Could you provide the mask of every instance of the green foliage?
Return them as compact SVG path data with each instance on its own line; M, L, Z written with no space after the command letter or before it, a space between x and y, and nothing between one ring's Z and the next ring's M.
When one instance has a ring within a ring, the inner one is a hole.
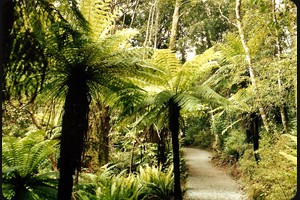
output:
M297 83L296 76L296 7L289 1L285 0L273 11L271 0L243 0L241 12L245 39L250 51L258 93L253 93L243 47L236 28L232 23L235 19L234 1L184 1L181 10L176 54L168 49L160 50L135 47L144 43L161 49L167 46L174 2L161 0L141 1L81 0L78 7L76 0L60 1L47 0L39 1L30 1L18 0L15 7L15 19L11 33L9 60L4 67L5 85L5 97L11 101L4 104L3 153L3 188L6 198L25 194L24 199L55 198L56 178L49 168L48 154L54 151L55 141L45 140L42 132L25 135L32 127L32 114L39 115L42 127L60 130L59 123L61 116L56 113L62 110L57 108L58 101L54 102L53 97L63 100L68 89L73 72L80 68L81 72L75 82L82 78L87 82L89 91L87 95L88 101L100 99L112 108L110 140L111 163L117 165L95 174L82 174L73 194L74 199L168 199L172 196L173 178L171 168L166 173L162 173L172 162L173 157L169 150L169 136L165 136L167 160L161 168L149 167L157 165L157 154L159 143L155 144L150 138L148 128L153 125L158 138L162 130L167 133L167 104L171 98L181 107L181 123L187 118L184 142L208 148L214 141L222 159L239 160L240 167L246 190L252 199L289 199L295 194L297 153L296 132ZM246 118L249 113L258 112L258 97L270 123L272 135L265 134L261 137L259 154L261 158L259 165L254 162L252 145L245 142L245 129L248 125ZM289 134L277 135L283 128L279 108L284 108ZM201 54L182 64L188 51L193 50ZM93 126L95 134L99 134L97 123L100 117L90 118L90 122ZM180 165L181 173L186 173L186 167L181 155ZM95 160L94 172L99 169L98 157L91 153ZM56 112L44 110L43 104L56 108ZM209 115L202 116L201 111L212 109ZM31 111L29 107L33 100L37 110ZM141 29L122 29L125 27L136 27ZM90 145L100 147L97 141ZM7 135L25 138L17 139ZM129 175L128 171L137 171ZM277 53L276 45L280 46Z
M185 145L189 145L196 146L203 148L210 148L212 143L213 137L212 133L210 131L210 120L208 115L206 114L201 114L200 116L187 118L185 121L185 127L186 125L185 132L185 136L183 139Z
M2 154L2 177L3 183L2 187L4 196L10 199L12 198L23 199L36 199L40 198L45 199L56 199L57 173L53 172L49 168L49 161L48 156L56 151L57 141L47 140L43 140L44 135L44 131L38 131L30 133L25 137L20 139L8 136L3 138L2 147L3 145Z
M43 87L45 82L45 75L49 69L49 56L45 45L50 41L46 41L49 37L49 27L59 24L63 24L65 25L69 22L76 26L80 26L82 29L87 30L87 22L79 11L75 0L55 2L51 0L33 1L28 2L21 0L14 2L14 9L10 12L14 12L13 25L11 29L11 41L8 41L9 45L9 48L7 52L9 59L5 64L6 66L4 71L5 83L5 97L8 99L15 97L24 101L34 101L34 100ZM60 29L60 33L64 30Z
M213 137L211 133L208 131L200 131L192 135L191 139L191 143L193 146L197 146L201 148L210 148Z
M31 125L31 122L29 114L27 111L27 106L21 106L13 101L11 101L3 104L3 112L2 116L3 118L2 131L2 135L5 136L24 137L26 133L29 130L25 130Z
M165 200L170 199L173 192L173 184L174 186L173 173L172 168L169 168L166 173L162 172L162 167L152 167L148 166L144 167L140 167L139 171L135 174L131 174L127 175L124 170L120 173L115 170L115 165L109 167L105 165L98 174L83 174L80 176L80 180L79 184L75 188L73 195L74 199L82 200L89 199L103 199L107 200L124 199L138 200L139 199L150 199Z
M137 197L139 193L139 187L135 179L135 175L130 175L126 177L122 176L122 174L119 174L119 175L112 177L109 182L105 182L106 184L101 185L101 192L99 196L100 199L108 200L121 199L137 199Z
M236 130L234 130L230 132L229 136L224 139L224 153L228 156L236 160L237 160L242 156L248 145L246 143L246 134L242 131Z
M73 193L73 198L82 200L87 199L102 199L106 200L123 199L132 199L132 200L136 199L139 194L139 185L134 174L126 175L124 171L120 173L116 173L114 170L114 166L108 167L107 165L101 168L103 169L97 175L93 174L82 174L80 177L80 184L76 185L75 190Z
M161 167L153 167L147 166L144 168L140 168L139 177L138 175L139 181L140 181L142 186L141 189L141 193L142 199L148 200L152 199L161 200L167 200L172 198L173 191L174 185L174 181L173 172L172 168L169 168L166 173L163 173Z
M256 161L255 163L253 156L253 150L247 149L244 154L242 158L239 162L240 165L239 170L241 171L243 184L247 193L250 198L255 199L291 199L295 196L296 192L296 183L297 179L296 164L293 159L296 154L296 143L292 140L288 139L290 136L280 135L276 136L276 135L271 136L263 135L261 141L259 153L261 158L261 160L257 166ZM282 154L281 152L292 152L288 154L286 153ZM287 158L286 155L290 155Z

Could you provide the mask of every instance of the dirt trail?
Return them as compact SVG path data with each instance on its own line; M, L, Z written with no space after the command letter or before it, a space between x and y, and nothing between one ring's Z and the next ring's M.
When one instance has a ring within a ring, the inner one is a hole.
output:
M211 153L205 150L194 148L184 148L184 155L188 166L189 174L186 185L187 189L186 194L186 200L242 200L246 198L243 195L236 182L228 175L223 171L219 169L212 165L211 160Z

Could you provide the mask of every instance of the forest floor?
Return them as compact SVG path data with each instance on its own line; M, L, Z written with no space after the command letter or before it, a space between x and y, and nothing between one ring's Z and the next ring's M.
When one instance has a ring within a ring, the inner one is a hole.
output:
M215 166L211 161L212 153L206 150L195 148L184 148L184 155L188 168L188 176L186 186L185 200L242 200L246 199L243 193L238 184L232 177L227 174L225 170Z

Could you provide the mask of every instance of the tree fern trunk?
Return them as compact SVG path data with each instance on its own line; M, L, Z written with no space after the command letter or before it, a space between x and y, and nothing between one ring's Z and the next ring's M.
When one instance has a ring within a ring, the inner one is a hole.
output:
M254 157L257 163L258 164L260 160L260 157L258 152L257 152L259 149L259 124L258 117L256 113L251 113L250 116L250 126L251 126L250 128L253 135L253 145L254 153Z
M173 155L174 175L175 184L174 189L174 199L177 200L182 200L182 193L180 183L180 166L179 147L179 137L178 139L179 133L179 121L180 111L180 107L177 102L176 104L173 99L172 97L169 101L169 127L171 132L172 138Z
M84 75L84 70L78 67L78 69L74 69L71 73L68 83L69 88L67 94L64 107L64 113L62 123L62 129L60 151L60 155L58 163L60 174L58 189L58 200L69 200L71 199L73 183L73 175L75 175L75 169L80 170L81 162L82 150L83 152L84 139L86 136L88 128L89 98L88 100L88 89Z
M250 76L251 84L253 88L253 92L257 100L260 114L261 115L264 126L267 132L269 132L269 124L267 118L266 113L262 105L261 104L261 98L259 94L258 93L258 89L256 83L254 71L252 65L251 57L250 55L250 51L247 45L245 38L244 33L241 22L240 9L241 11L241 0L236 0L236 7L235 7L237 22L237 26L239 33L240 39L244 49L246 57L246 60L248 64L248 68Z
M104 156L105 164L109 162L109 137L110 125L109 106L106 106L103 101L100 106L101 106L101 130L103 141L102 145L103 145Z
M164 166L167 160L166 153L167 150L166 149L165 138L167 134L167 129L165 128L163 128L159 134L160 134L160 137L158 143L158 164L162 164L160 165Z

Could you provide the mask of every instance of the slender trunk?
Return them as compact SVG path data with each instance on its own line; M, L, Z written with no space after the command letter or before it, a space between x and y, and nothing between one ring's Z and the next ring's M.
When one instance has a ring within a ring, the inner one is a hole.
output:
M109 107L110 106L105 106L103 102L100 106L101 106L101 112L100 116L101 120L101 131L103 140L102 144L102 148L104 152L104 157L105 163L108 163L109 161L109 138L110 124Z
M212 47L212 45L210 35L209 30L206 30L205 33L206 43L206 47L207 49Z
M241 42L243 46L246 55L246 59L248 66L248 68L250 76L251 83L253 90L254 97L256 97L259 108L259 112L261 116L264 126L267 132L269 132L269 124L266 115L266 113L262 105L261 98L258 92L258 87L257 89L256 81L251 59L250 52L245 39L244 32L242 27L240 14L241 6L241 0L236 0L236 6L235 8L237 21L237 25Z
M174 175L174 179L175 183L174 188L174 199L177 200L182 200L182 193L180 183L180 165L179 146L179 124L180 110L180 106L175 102L174 101L173 97L169 102L169 128L171 132L172 138L173 155Z
M277 23L276 12L276 1L274 0L272 0L273 12L273 21L275 25L275 32L276 40L275 51L275 55L280 61L281 57L281 45L279 35L277 28L278 22ZM281 104L280 106L279 104L281 119L284 131L286 134L288 131L287 124L287 120L285 112L284 104ZM282 94L282 85L280 77L280 70L279 68L278 77L278 83L279 95L281 98Z
M283 105L279 107L280 109L281 118L283 127L285 133L288 133L287 120L286 116L285 107L284 105Z
M75 175L75 170L79 171L81 166L81 160L85 138L87 133L88 127L89 102L88 97L88 89L84 75L84 70L82 66L77 67L72 70L68 83L68 90L65 102L64 109L64 113L62 123L62 129L60 149L60 155L58 163L58 167L60 172L60 175L58 187L58 200L69 200L71 199L73 183L73 175Z
M148 43L151 47L152 43L152 38L155 33L155 28L153 28L154 24L154 20L155 12L157 5L156 7L157 3L157 0L155 0L154 4L152 8L151 19L149 32L149 36Z
M178 24L180 15L179 10L180 10L181 2L183 0L176 0L175 5L173 16L172 23L171 31L170 36L169 49L174 50L175 50L175 46L177 34Z
M33 124L35 125L37 129L41 130L42 128L42 127L36 119L34 114L33 107L33 102L31 102L29 106L29 108L28 113L29 113Z
M159 0L158 1L156 4L156 8L155 9L156 13L155 17L154 32L154 48L157 48L157 42L158 38L157 40L158 35L159 21L160 15L159 4Z
M136 13L136 11L139 5L139 0L137 0L136 5L134 9L133 14L131 18L130 26L129 27L131 28L133 24Z
M215 120L214 115L215 114L211 113L211 127L212 127L211 129L212 133L214 136L214 141L212 145L212 147L217 153L218 154L220 153L220 149L219 151L220 145L220 141L218 133L215 132Z
M53 153L49 155L48 158L50 159L53 171L57 172L58 170L57 166L57 162L56 161Z
M152 15L154 15L151 13L155 11L153 11L154 9L154 4L150 6L150 8L148 18L147 25L146 34L145 38L144 45L145 46L149 45L149 41L151 40L151 34L152 30L151 29L153 21Z
M288 131L287 123L287 119L285 111L285 105L284 103L280 103L279 107L281 118L281 120L283 127L284 132L287 133ZM278 78L278 85L279 91L279 95L282 99L285 97L281 97L282 95L282 85L281 80L282 79ZM280 77L280 74L279 75Z

